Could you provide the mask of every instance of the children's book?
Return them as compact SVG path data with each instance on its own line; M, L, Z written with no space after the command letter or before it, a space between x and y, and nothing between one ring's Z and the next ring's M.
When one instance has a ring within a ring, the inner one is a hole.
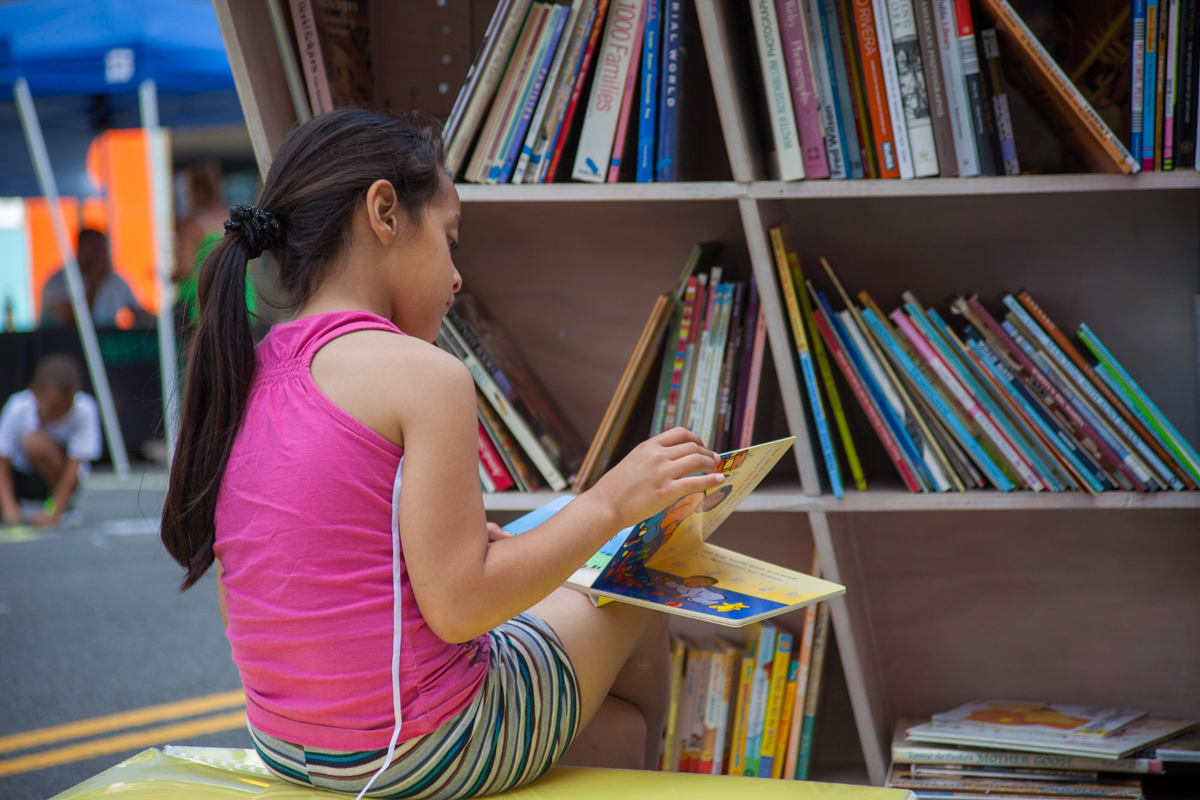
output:
M918 725L907 730L907 739L912 741L957 744L997 749L1114 759L1123 758L1136 751L1178 734L1192 726L1189 721L1144 717L1107 736L1069 734L1065 736L1041 734L1026 730L994 730L956 723L938 723Z
M844 587L708 544L707 540L795 442L791 437L722 454L719 469L727 478L719 487L682 496L653 517L619 532L569 578L566 585L589 595L595 601L610 599L734 627L739 627L843 594ZM509 533L520 534L546 521L575 497L565 495L504 527Z
M1002 700L985 700L968 703L950 711L933 715L934 723L952 723L996 730L1013 730L1061 735L1092 735L1105 736L1146 715L1145 711L1110 708L1093 708L1055 703Z

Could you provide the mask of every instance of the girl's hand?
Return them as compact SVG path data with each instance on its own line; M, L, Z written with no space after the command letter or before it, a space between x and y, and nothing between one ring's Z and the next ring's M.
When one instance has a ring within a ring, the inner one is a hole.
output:
M699 437L682 427L676 427L642 443L605 475L585 494L607 505L620 529L631 526L652 516L680 497L693 492L709 490L721 484L726 477L720 473L713 473L719 463L716 454L705 447Z
M513 536L513 534L503 530L500 526L494 523L488 521L487 526L488 542L495 542Z

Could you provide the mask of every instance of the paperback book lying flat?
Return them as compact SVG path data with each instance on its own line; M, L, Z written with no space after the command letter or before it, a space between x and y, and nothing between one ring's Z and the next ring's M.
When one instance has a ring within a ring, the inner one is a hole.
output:
M907 730L908 740L952 744L959 744L1025 751L1116 759L1173 736L1189 728L1192 723L1186 721L1144 717L1105 737L1090 735L1068 735L1061 738L1035 734L1027 731L990 731L967 725L938 723L918 725Z
M948 712L933 715L933 723L954 723L988 729L1041 733L1059 736L1076 735L1106 736L1145 716L1147 712L1113 708L1100 708L1054 703L1005 700L983 700L969 703Z
M707 539L754 488L795 441L793 437L722 454L719 470L727 476L723 484L706 492L695 492L679 498L653 517L619 532L568 580L568 585L591 596L594 601L615 600L735 627L739 627L843 594L845 587L708 544ZM509 533L520 534L546 521L574 498L565 495L504 527Z

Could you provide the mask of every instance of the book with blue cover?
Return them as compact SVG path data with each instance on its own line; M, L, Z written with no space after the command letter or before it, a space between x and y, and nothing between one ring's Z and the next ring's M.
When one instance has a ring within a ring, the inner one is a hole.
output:
M648 0L643 40L641 101L638 127L636 177L637 182L654 182L655 134L657 116L660 28L660 0Z
M658 83L658 100L656 141L654 161L655 181L670 182L675 180L675 162L677 146L677 124L684 53L683 27L684 23L683 0L663 0L660 9L660 75Z

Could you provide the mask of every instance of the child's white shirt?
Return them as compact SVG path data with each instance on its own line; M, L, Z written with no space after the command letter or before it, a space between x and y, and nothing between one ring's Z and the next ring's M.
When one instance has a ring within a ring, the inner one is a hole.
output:
M63 447L68 459L81 459L80 478L88 473L88 463L101 455L101 432L98 408L93 396L81 391L76 393L70 410L64 417L49 424L42 424L37 411L37 402L31 390L26 389L11 396L0 412L0 457L9 459L17 470L31 474L33 470L24 452L23 441L27 435L39 429Z

